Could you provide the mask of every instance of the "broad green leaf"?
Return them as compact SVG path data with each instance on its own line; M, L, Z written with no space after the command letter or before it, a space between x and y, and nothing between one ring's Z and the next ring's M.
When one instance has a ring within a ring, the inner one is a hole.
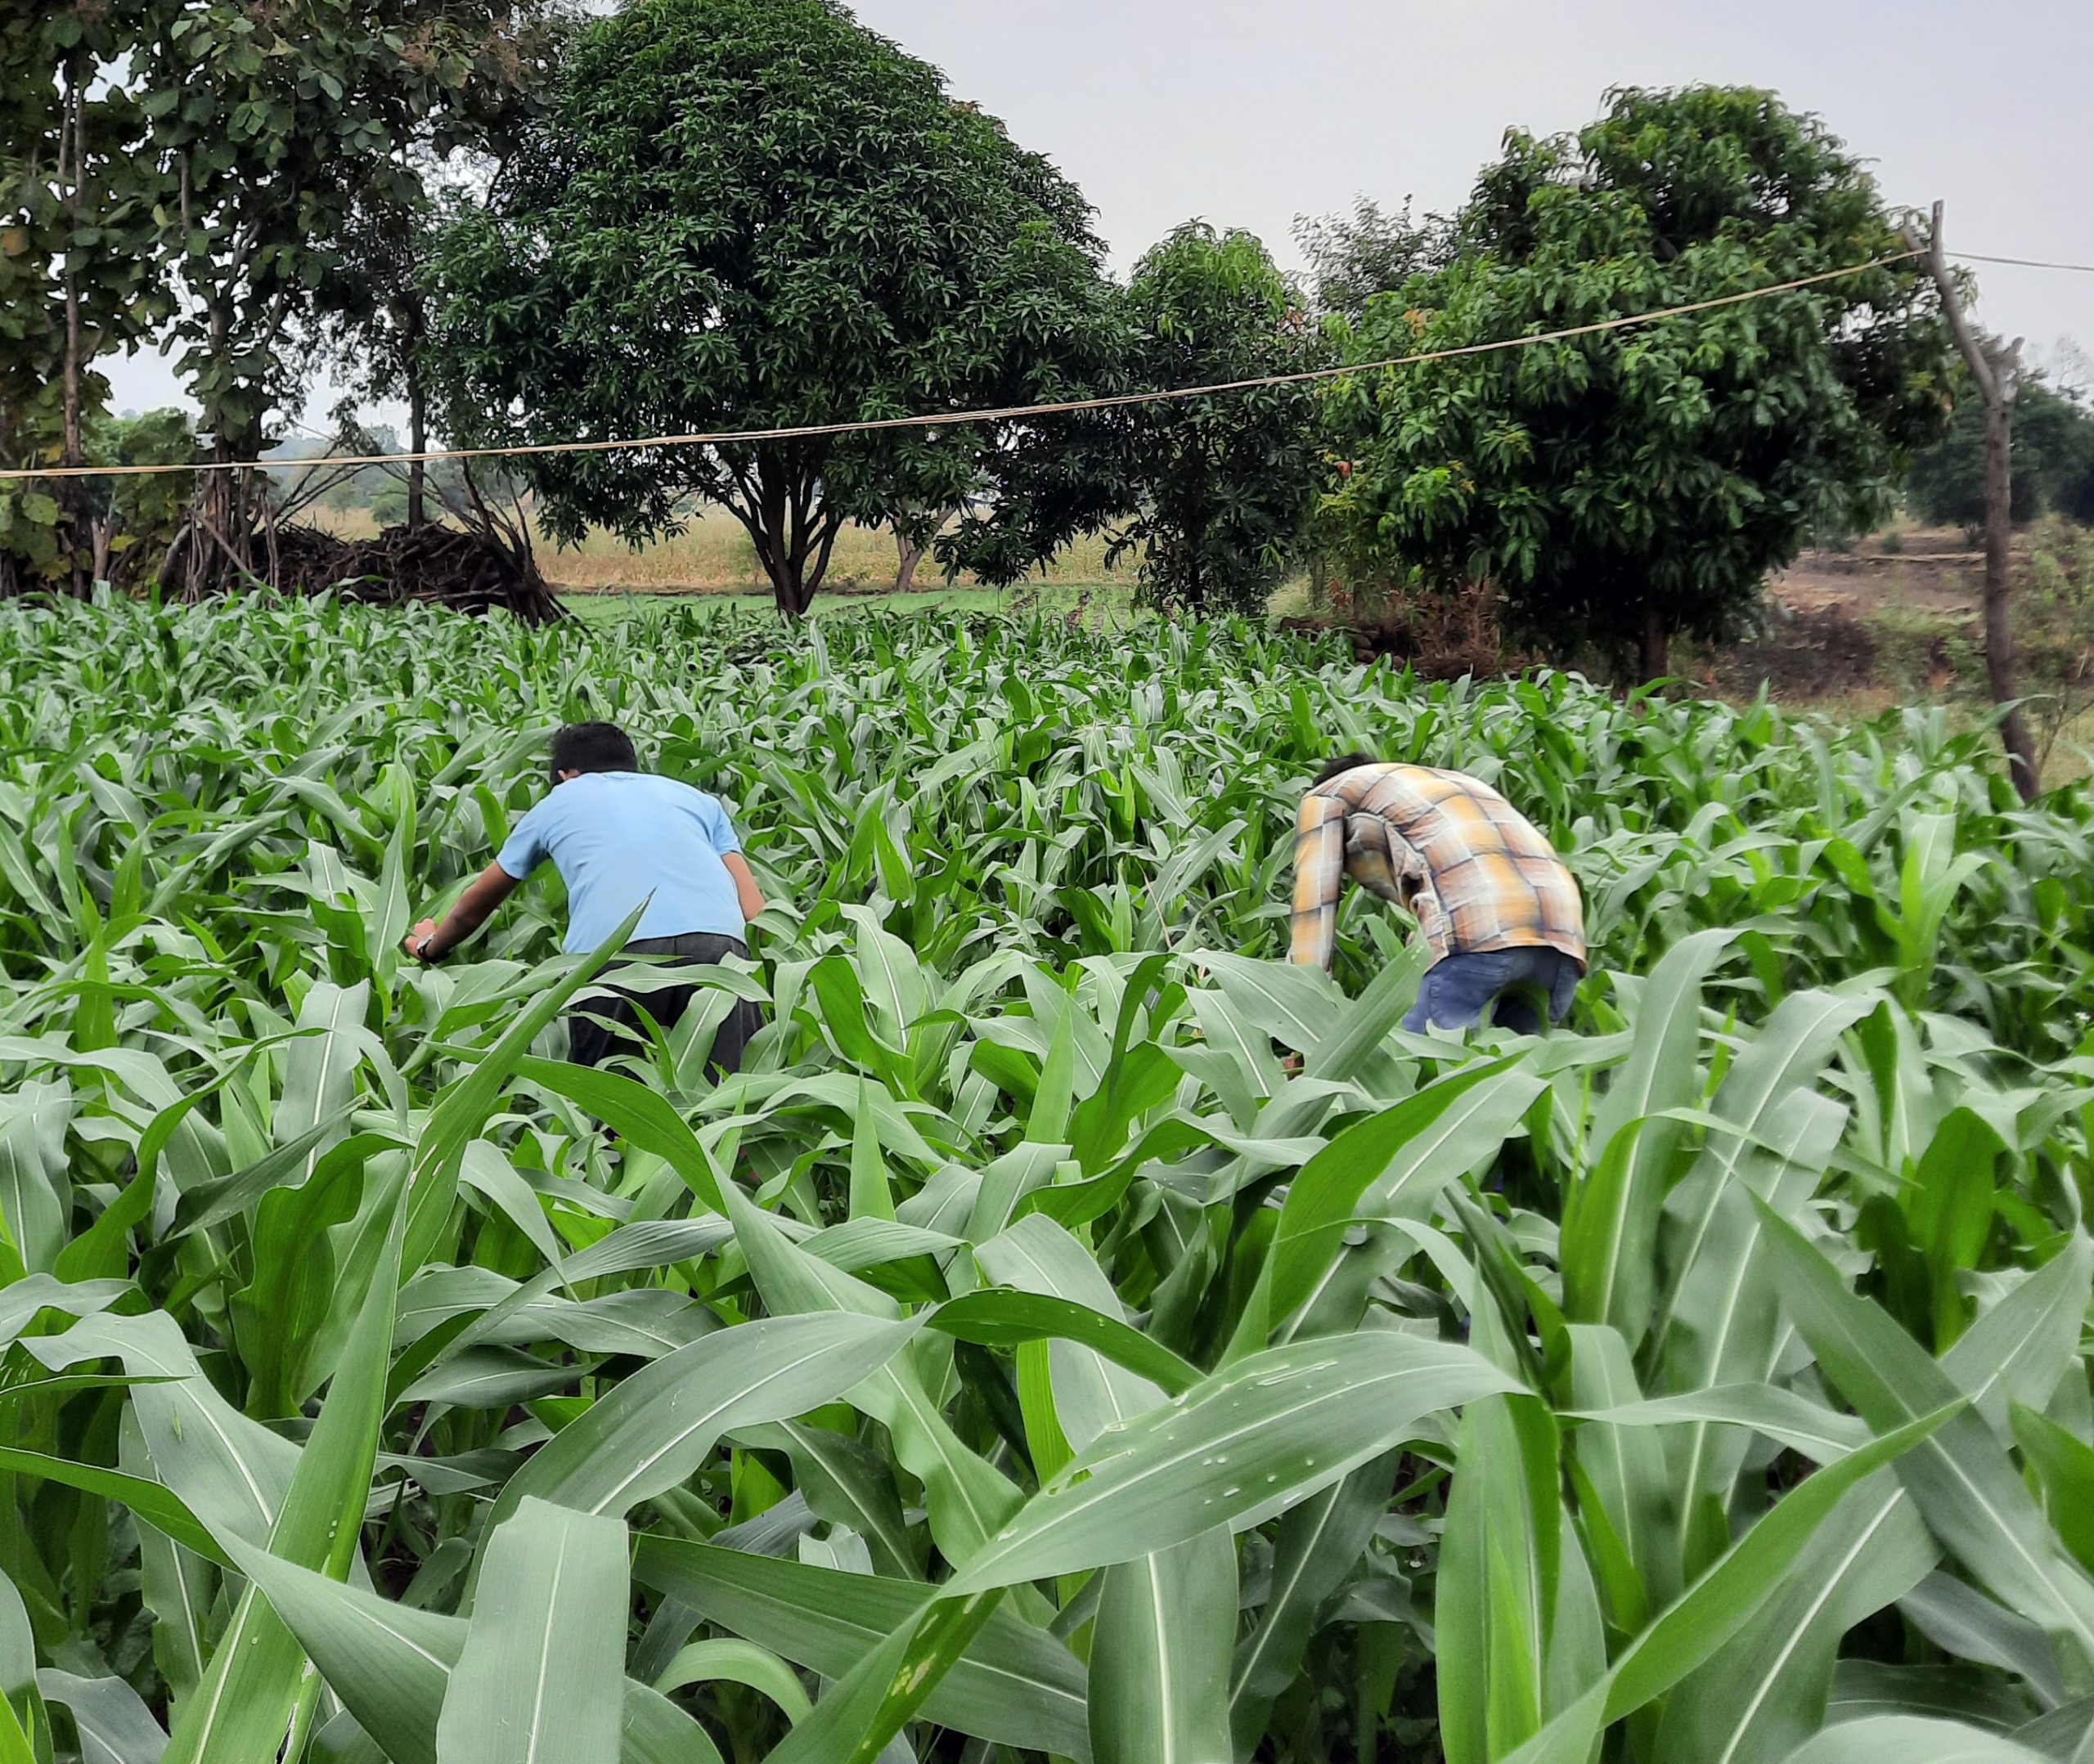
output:
M928 1593L924 1587L645 1535L639 1540L632 1572L642 1583L681 1599L724 1628L833 1680L842 1680L890 1636L921 1614ZM964 1654L931 1693L924 1706L927 1718L982 1738L1076 1758L1089 1757L1084 1669L1058 1641L1001 1608L991 1616Z
M1437 1192L1494 1150L1514 1128L1542 1086L1516 1057L1462 1070L1382 1113L1345 1130L1307 1163L1289 1186L1270 1252L1266 1306L1276 1326L1307 1308L1331 1273L1344 1232L1355 1215L1427 1219Z
M1978 1415L1957 1415L1902 1462L1899 1471L1928 1525L1970 1573L2031 1620L2074 1637L2094 1656L2094 1583L2064 1554L1997 1439ZM1848 1291L1835 1268L1799 1232L1762 1206L1762 1219L1783 1301L1827 1376L1872 1426L1886 1432L1958 1398L1954 1381L1876 1305Z
M1562 1250L1566 1314L1572 1322L1612 1324L1634 1351L1648 1326L1654 1289L1658 1221L1685 1128L1662 1114L1695 1102L1700 1088L1696 1065L1703 979L1737 933L1727 927L1698 932L1669 948L1643 986L1629 1058L1616 1073L1595 1112L1589 1136L1593 1169L1570 1197L1564 1213Z
M1436 1629L1440 1640L1438 1678L1440 1731L1449 1764L1483 1764L1512 1752L1577 1698L1605 1668L1605 1654L1596 1594L1576 1534L1565 1521L1556 1430L1544 1404L1531 1396L1493 1396L1472 1404L1463 1417L1438 1578Z
M2042 1764L2039 1755L2011 1741L1959 1723L1912 1716L1873 1717L1830 1728L1790 1753L1786 1764Z
M927 1327L959 1339L990 1346L1015 1346L1031 1340L1066 1340L1082 1344L1100 1358L1173 1395L1191 1389L1202 1377L1198 1369L1153 1339L1113 1318L1067 1299L1004 1287L981 1290L946 1303L926 1317Z
M896 1355L880 1363L852 1399L887 1427L899 1462L924 1484L933 1536L949 1560L963 1559L977 1549L1019 1503L1017 1490L1009 1479L960 1440L907 1356ZM882 1294L790 1243L763 1213L732 1189L725 1197L753 1277L766 1307L777 1314L839 1311L883 1318L892 1317L897 1308Z
M515 1061L518 1075L542 1088L577 1103L634 1146L661 1157L681 1176L694 1194L716 1214L726 1211L714 1161L689 1125L661 1093L619 1074L526 1056Z
M579 1512L527 1497L505 1521L492 1526L474 1613L443 1699L435 1747L439 1764L549 1764L555 1759L609 1758L618 1748L624 1697L624 1633L628 1600L625 1526L618 1518Z
M1777 1764L1824 1722L1837 1655L1846 1632L1908 1592L1934 1566L1939 1551L1893 1472L1879 1470L1851 1492L1825 1525L1828 1547L1804 1554L1788 1571L1782 1590L1712 1659L1681 1684L1669 1698L1657 1743L1665 1757L1692 1764Z
M1388 1503L1399 1460L1391 1454L1372 1461L1294 1506L1281 1519L1276 1533L1269 1593L1255 1628L1234 1649L1229 1681L1231 1722L1238 1756L1247 1755L1265 1730L1272 1702L1294 1681L1323 1604L1359 1563Z
M1806 1479L1782 1498L1669 1608L1624 1647L1603 1676L1532 1739L1509 1755L1513 1764L1562 1764L1588 1758L1606 1727L1662 1696L1715 1654L1780 1589L1787 1570L1814 1542L1841 1501L1868 1475L1894 1462L1963 1409L1960 1403L1883 1436Z
M705 1337L634 1372L541 1448L506 1485L494 1510L497 1521L515 1510L528 1496L586 1513L622 1515L636 1505L685 1481L703 1462L721 1435L736 1427L799 1416L837 1398L887 1364L914 1332L914 1324L834 1313L762 1320Z
M744 1685L766 1695L795 1723L810 1711L812 1706L797 1675L776 1654L745 1641L717 1639L691 1644L681 1650L654 1685L656 1690L667 1693L695 1684L725 1680Z
M1117 1327L1108 1331L1121 1338L1136 1334L1122 1320L1121 1304L1110 1281L1083 1246L1065 1229L1044 1216L1033 1214L977 1248L977 1258L987 1277L1019 1289L1082 1306ZM1125 1425L1164 1401L1166 1389L1185 1388L1182 1382L1155 1382L1129 1370L1116 1356L1067 1336L1054 1336L1049 1342L1050 1375L1058 1421L1070 1445L1081 1452L1109 1429Z
M157 1764L165 1751L169 1739L137 1692L126 1681L115 1676L84 1677L47 1667L37 1673L38 1687L47 1702L64 1706L72 1713L80 1743L82 1764Z
M2004 1439L2011 1403L2042 1409L2076 1354L2081 1326L2094 1290L2094 1241L2083 1232L2075 1232L2056 1254L1979 1317L1941 1357L1942 1369L1972 1397L1974 1407Z
M946 1584L954 1594L1110 1564L1184 1541L1219 1524L1241 1528L1282 1510L1410 1436L1422 1421L1448 1408L1510 1388L1510 1380L1468 1349L1378 1330L1346 1338L1301 1343L1247 1358L1168 1405L1102 1439L1039 1493Z
M1093 1632L1089 1689L1091 1748L1097 1764L1216 1764L1233 1756L1229 1730L1229 1667L1236 1627L1237 1569L1235 1539L1225 1528L1218 1527L1165 1550L1107 1567Z
M385 1393L407 1218L405 1186L393 1196L385 1248L348 1347L268 1534L269 1552L337 1579L346 1578L356 1555L386 1404ZM242 1595L195 1696L188 1702L172 1736L169 1756L180 1764L274 1760L302 1708L309 1711L316 1689L294 1636L252 1585Z

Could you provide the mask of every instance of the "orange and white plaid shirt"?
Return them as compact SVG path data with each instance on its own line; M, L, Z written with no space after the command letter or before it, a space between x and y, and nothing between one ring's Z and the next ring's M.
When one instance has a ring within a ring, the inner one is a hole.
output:
M1489 785L1461 773L1400 764L1362 765L1337 775L1304 797L1297 819L1291 962L1328 968L1332 960L1338 900L1347 877L1413 915L1435 963L1450 955L1539 945L1557 949L1583 964L1587 956L1577 883L1544 837Z

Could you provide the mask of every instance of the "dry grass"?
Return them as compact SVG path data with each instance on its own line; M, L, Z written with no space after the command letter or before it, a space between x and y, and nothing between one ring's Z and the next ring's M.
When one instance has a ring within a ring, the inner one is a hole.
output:
M534 531L541 570L550 584L568 592L768 594L768 587L748 536L730 514L709 508L681 533L636 550L605 532L594 531L577 546L563 547ZM875 591L892 585L897 563L895 540L887 529L851 526L838 536L823 592ZM1108 570L1103 539L1087 536L1064 551L1034 579L1052 586L1103 585L1131 588L1135 576L1130 563ZM346 538L369 537L376 529L368 510L317 510L311 517L314 523ZM926 589L946 586L935 563L928 558L919 567L916 581ZM956 586L976 586L973 577L963 572Z

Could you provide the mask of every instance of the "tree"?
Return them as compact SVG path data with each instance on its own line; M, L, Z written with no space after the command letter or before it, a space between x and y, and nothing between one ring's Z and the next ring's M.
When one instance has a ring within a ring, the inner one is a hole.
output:
M130 49L130 71L151 127L146 162L160 186L164 256L183 294L170 339L218 460L257 457L274 413L296 411L302 394L306 348L323 281L357 245L353 226L375 186L415 180L409 150L445 131L442 119L469 117L487 82L507 77L501 24L523 9L501 0L286 0L265 7L222 0L147 0L154 15ZM265 480L254 472L210 473L168 559L172 586L191 593L270 571L264 554L274 542Z
M1790 561L1811 532L1879 518L1908 454L1941 431L1952 355L1935 290L1922 267L1903 262L1765 298L1611 333L1386 370L1335 383L1325 408L1352 470L1323 510L1330 541L1362 572L1445 590L1468 581L1495 582L1516 634L1561 646L1588 643L1664 673L1672 633L1723 639L1755 613L1765 573ZM1343 334L1347 360L1361 362L1538 334L1772 286L1899 253L1904 245L1871 178L1820 123L1748 88L1616 92L1602 119L1576 137L1541 141L1514 131L1458 220L1453 260L1369 305Z
M1121 324L1082 196L1042 158L1014 146L999 123L948 96L937 71L859 26L831 0L652 0L597 22L582 34L546 107L477 211L452 230L441 254L438 325L445 424L456 441L488 445L813 425L1066 398L1117 384ZM803 616L819 588L842 524L971 505L977 511L937 540L949 563L964 547L992 572L1018 572L1065 541L1092 505L1081 487L1036 495L1015 474L1061 442L1013 423L539 458L525 463L550 531L570 541L597 523L636 544L679 527L691 496L726 506L746 528L784 616Z
M483 176L512 150L546 88L573 21L565 0L524 0L524 3L460 11L448 21L453 47L466 52L466 76L447 105L425 114L413 137L392 157L371 163L350 195L336 249L316 290L321 352L364 402L399 399L408 411L407 453L416 456L429 449L431 327L429 285L441 232L465 201L462 177ZM426 520L427 466L417 458L406 466L405 524L416 529Z
M2047 386L2034 370L2029 371L2017 399L2011 443L2011 519L2020 524L2055 510L2083 521L2094 520L2094 411ZM1964 376L1960 376L1954 413L1940 442L1914 456L1907 481L1908 505L1921 519L1979 530L1984 523L1984 415L1982 399Z
M1296 243L1308 262L1318 311L1359 321L1373 296L1401 288L1414 276L1444 263L1450 248L1451 223L1437 215L1414 222L1408 198L1400 209L1386 210L1364 195L1356 199L1351 213L1297 218L1293 230Z
M1126 472L1135 512L1116 533L1108 560L1136 550L1144 592L1157 604L1197 614L1261 612L1301 535L1323 472L1316 444L1314 393L1295 384L1131 406L1125 428ZM1220 235L1202 221L1182 224L1139 262L1126 298L1135 330L1134 376L1144 388L1163 388L1229 383L1310 370L1328 359L1301 302L1255 236L1239 231Z
M91 7L63 0L20 0L0 20L0 463L79 465L88 460L87 434L102 413L108 387L92 364L107 351L134 345L173 310L158 262L157 185L141 153L145 119L134 90L115 74L151 11L143 0L103 0ZM0 592L56 580L83 595L93 576L92 491L81 480L0 492Z

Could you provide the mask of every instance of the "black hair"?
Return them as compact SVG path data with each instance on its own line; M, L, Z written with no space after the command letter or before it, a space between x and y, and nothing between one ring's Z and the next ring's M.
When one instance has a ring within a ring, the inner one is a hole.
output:
M557 784L565 772L591 773L638 770L637 754L631 738L615 724L598 721L567 725L555 732L550 744L550 768L553 783Z
M1380 763L1373 755L1355 752L1333 757L1318 774L1314 780L1314 785L1319 787L1345 773L1360 767Z

